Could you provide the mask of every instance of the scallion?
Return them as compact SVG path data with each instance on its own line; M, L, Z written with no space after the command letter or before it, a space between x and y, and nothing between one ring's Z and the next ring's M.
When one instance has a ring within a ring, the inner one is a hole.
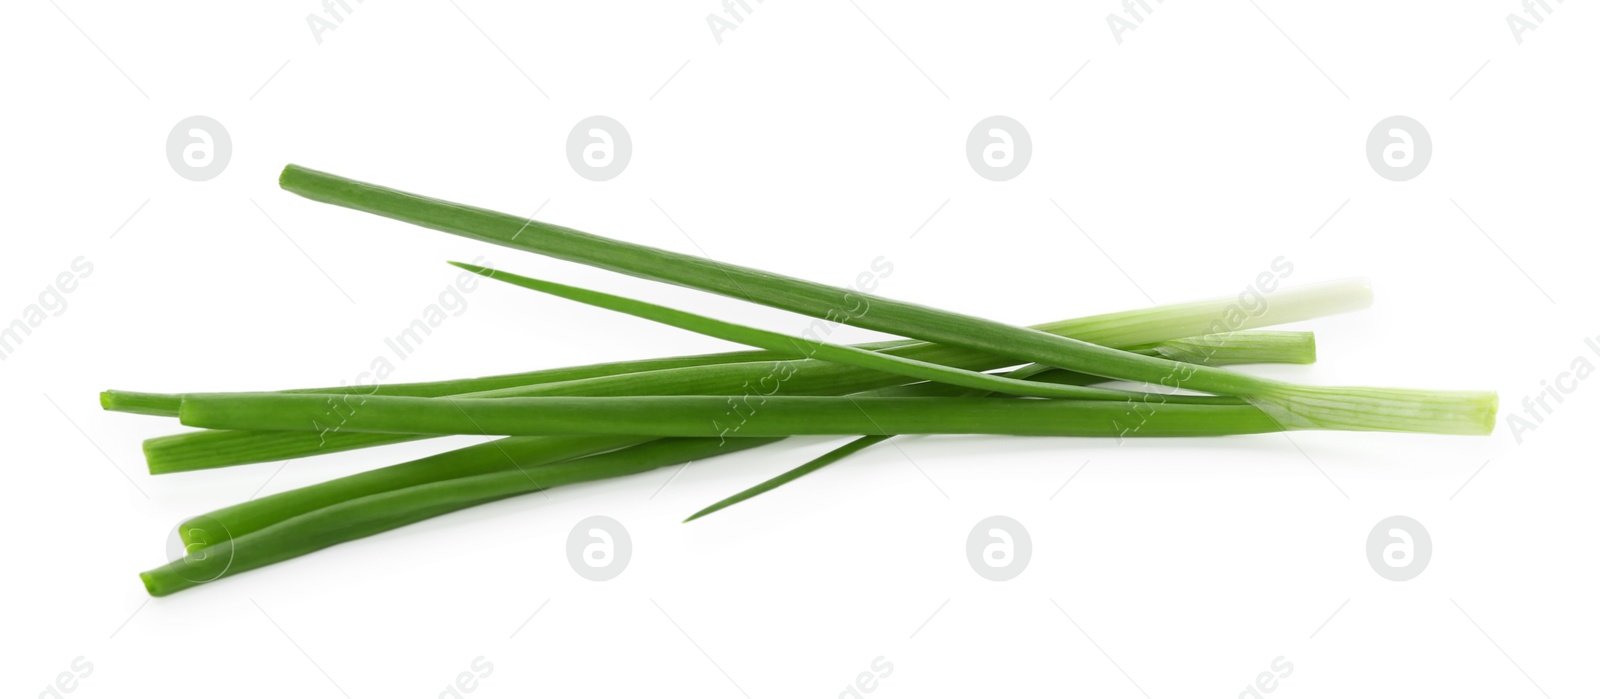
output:
M740 439L736 440L688 439L684 440L660 440L586 457L523 468L490 469L476 475L426 482L345 500L297 514L242 534L230 533L220 520L202 517L189 521L189 527L210 528L206 545L191 546L185 555L160 567L139 574L149 594L162 597L202 584L458 510L509 497L569 484L621 476L756 447L775 440ZM483 445L469 457L493 465L525 457L525 450L540 451L536 442L511 438Z
M551 224L399 191L289 164L280 175L281 187L307 198L372 213L450 233L627 274L738 298L826 320L1106 377L1246 398L1288 429L1315 428L1467 434L1486 434L1493 429L1497 397L1491 392L1304 386L1122 351L1079 340L698 257L618 241Z

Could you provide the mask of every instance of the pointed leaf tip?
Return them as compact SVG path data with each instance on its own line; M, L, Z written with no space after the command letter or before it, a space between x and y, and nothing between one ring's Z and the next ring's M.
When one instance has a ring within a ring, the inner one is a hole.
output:
M482 276L493 276L496 271L490 268L475 264L457 261L447 261L448 264Z

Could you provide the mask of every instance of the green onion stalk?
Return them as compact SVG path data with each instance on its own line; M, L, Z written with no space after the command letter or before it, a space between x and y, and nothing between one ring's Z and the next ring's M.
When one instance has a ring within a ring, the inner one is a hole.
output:
M193 432L153 438L144 443L144 454L152 475L312 456L425 438L420 436L361 434L336 430L349 404L370 396L532 397L542 395L712 395L747 396L779 390L786 395L838 395L904 384L906 376L811 359L782 360L777 352L762 352L759 360L750 361L747 353L626 362L455 381L386 385L363 391L350 387L290 391L325 395L324 429L315 433L238 430ZM1044 332L1062 334L1156 356L1182 357L1186 361L1204 358L1213 365L1247 362L1264 355L1269 361L1311 361L1315 353L1308 335L1262 334L1244 331L1364 308L1371 303L1370 287L1363 280L1352 279L1282 289L1271 295L1271 302L1244 313L1236 298L1222 298L1091 316L1034 326ZM1007 356L923 342L892 341L855 346L893 356L968 370L991 370L1019 363ZM184 394L138 394L115 390L102 393L102 405L116 411L129 403L128 395L160 397L135 401L137 405L160 404L161 414L176 415Z
M190 518L177 529L186 555L141 576L152 595L163 595L330 546L479 504L558 485L619 476L769 443L777 439L719 438L649 440L633 436L586 436L578 437L510 437L263 497ZM1215 362L1270 361L1306 364L1315 358L1314 339L1310 332L1246 331L1217 338L1216 350L1195 358ZM1030 364L1007 373L1009 377L1068 384L1092 384L1103 379ZM972 391L933 382L883 388L866 394L890 397L929 397L963 395ZM861 437L853 449L842 449L807 465L806 474L888 436ZM699 513L697 517L756 494L748 491ZM758 485L757 492L765 492L804 473ZM1164 342L1139 351L1163 352Z
M404 192L290 164L280 175L280 187L306 198L371 213L453 234L653 280L676 284L828 320L893 334L1109 378L1245 398L1288 430L1313 428L1487 435L1493 429L1497 398L1494 392L1305 386L1199 365L1132 353L1078 339L931 308L736 265L614 240L543 222Z

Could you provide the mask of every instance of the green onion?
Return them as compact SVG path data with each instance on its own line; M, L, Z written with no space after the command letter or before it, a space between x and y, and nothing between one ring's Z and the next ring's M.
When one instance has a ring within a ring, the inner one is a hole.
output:
M219 523L230 536L241 536L280 521L341 502L418 485L506 470L520 470L529 480L536 480L531 469L549 464L632 446L650 439L621 436L525 437L492 441L400 464L355 474L233 505L187 521L179 527L179 535L185 545L193 544L188 532Z
M1310 332L1280 331L1246 331L1210 337L1204 342L1193 340L1178 340L1137 349L1132 351L1149 352L1171 357L1178 355L1196 363L1223 364L1246 363L1309 363L1315 360L1314 338ZM887 434L860 437L805 463L723 499L691 515L684 522L692 521L770 491L890 438ZM1006 373L1010 378L1080 384L1101 382L1105 379L1032 364ZM937 395L930 384L915 384L897 389L884 389L875 395ZM944 395L959 395L948 390Z
M509 459L497 460L487 444L444 453L413 462L357 474L292 491L250 501L209 513L179 528L181 534L218 521L236 535L336 502L427 482L457 478L485 467L504 466ZM1305 356L1313 341L1311 333L1247 331L1226 339L1208 358L1212 361L1227 361L1244 356L1297 362ZM512 464L544 463L607 450L640 441L629 437L582 437L560 438L529 437L530 444L544 444L547 451L522 457ZM942 384L922 383L874 390L866 395L905 396L958 395L969 392ZM1061 383L1097 382L1103 379L1032 365L1007 373L1014 378L1028 377ZM263 435L306 435L300 432L262 432ZM1230 353L1229 348L1248 348L1242 356ZM1138 351L1158 351L1160 344ZM184 544L197 543L184 536ZM350 432L344 436L369 436ZM234 431L215 431L226 434L239 433Z
M525 468L504 468L458 478L417 484L326 505L240 535L228 531L221 521L199 516L187 524L203 530L205 544L189 546L184 557L139 575L150 595L164 596L222 578L458 510L509 497L569 484L621 476L760 446L775 440L742 439L734 440L699 439L695 440L660 440L592 456ZM514 438L486 444L464 457L482 461L488 468L544 450L538 443Z
M141 575L150 594L160 597L207 581L277 562L332 545L500 498L569 483L612 477L766 443L773 440L743 438L730 440L720 438L661 440L566 461L561 457L614 448L638 439L624 436L608 443L599 438L513 437L293 491L192 518L179 528L190 555ZM1249 406L1167 405L1137 433L1148 436L1179 436L1276 430L1276 424ZM774 399L775 403L823 400L847 402L865 422L846 423L845 431L865 432L869 424L908 433L896 410L882 411L885 406L921 401L937 408L942 401L965 400L1002 405L1069 407L1073 404L1114 407L1119 404L1102 401L967 399L884 399L863 397ZM1067 434L1066 423L1081 417L1070 410L1059 416L1034 416L1003 410L985 417L1000 433ZM398 397L373 397L375 402L406 401L465 406L467 423L477 423L483 416L473 416L475 404L562 400L616 401L610 398L465 399ZM259 395L302 402L315 401L315 396L278 393ZM217 397L197 394L184 401L184 412ZM1083 434L1111 435L1103 426L1085 425ZM766 405L754 425L769 422ZM658 424L657 416L644 415L642 420ZM1253 413L1256 426L1245 427Z
M857 438L810 461L717 502L698 511L683 520L686 523L708 515L772 490L834 463L866 448L890 439L894 435L871 435Z
M1493 430L1497 398L1493 392L1445 391L1304 386L1111 349L1088 342L715 261L617 241L542 222L407 193L290 165L280 175L280 187L305 197L480 240L641 277L725 295L819 318L912 338L976 350L1100 376L1247 398L1287 429L1315 428L1472 434L1486 434Z
M298 432L274 432L247 430L207 430L149 438L142 445L149 474L163 475L270 461L279 461L357 449L402 443L427 438L415 435L367 434L348 432L329 434Z
M342 395L393 395L427 397L463 394L632 373L690 367L768 361L781 358L779 353L760 350L743 351L615 362L464 379L428 382L360 385L291 389L282 392ZM101 393L102 408L109 411L176 417L183 394L108 390ZM897 340L863 345L863 349L884 349L912 344L916 341Z
M628 458L640 469L675 459L689 460L724 451L711 449L711 439L699 440L706 452L683 452L693 440L662 440L649 447L631 447L638 437L510 437L264 497L188 519L178 529L189 556L143 576L152 594L168 594L201 581L243 571L246 566L233 564L236 553L247 546L258 566L305 552L304 541L316 541L316 547L370 533L366 528L341 529L346 533L332 540L303 536L310 523L355 512L387 511L380 520L387 529L493 499L481 496L481 487L494 482L499 497L563 483L603 478L634 472L631 468L618 471L605 465ZM1254 331L1215 338L1209 361L1266 357L1298 362L1309 355L1314 343L1311 333ZM1101 380L1033 365L1009 372L1010 376L1062 381ZM236 550L232 541L271 527L281 538L299 530L302 544L288 545L253 536ZM949 393L953 387L926 383L882 390L927 395ZM853 449L836 451L834 459L888 437L866 437ZM736 440L734 448L748 448L771 440ZM804 473L794 473L786 479L765 483L767 491ZM418 493L429 495L427 502L396 507L395 503L414 503ZM479 476L519 473L525 484L512 475L485 480ZM277 552L265 557L255 554L263 545ZM568 461L563 469L553 472L547 465ZM381 496L414 488L399 498ZM591 457L614 450L605 461ZM1162 343L1139 350L1158 352ZM307 516L323 511L321 520ZM295 525L277 526L293 519Z
M1317 361L1313 333L1302 331L1246 331L1189 338L1181 338L1142 347L1128 348L1132 351L1147 350L1155 355L1178 361L1215 366L1239 364L1274 363L1307 364Z
M758 446L791 435L866 435L694 514L691 520L797 479L897 434L984 434L1127 437L1181 437L1261 433L1297 429L1338 429L1480 434L1493 430L1494 393L1306 386L1218 369L1237 362L1314 360L1315 348L1310 334L1251 332L1252 328L1363 307L1371 290L1359 280L1271 292L1091 317L1025 328L586 234L579 231L371 185L290 165L281 173L280 186L305 197L493 243L813 316L806 338L824 338L835 324L847 324L910 338L853 347L783 335L629 299L458 263L482 276L758 348L754 351L624 362L426 383L329 387L258 393L159 393L106 390L101 401L107 410L171 417L205 431L149 440L145 450L153 474L302 456L445 435L480 435L504 438L247 502L189 519L179 529L187 555L141 575L150 594L158 596L456 510L560 485L618 476ZM1133 382L1130 391L1093 386L1108 380Z
M1360 278L1280 289L1271 296L1272 302L1245 314L1237 298L1221 298L1098 315L1034 326L1042 331L1154 352L1150 347L1187 337L1187 344L1211 355L1231 356L1257 349L1265 353L1296 351L1315 356L1309 336L1285 335L1275 347L1259 334L1216 331L1219 326L1251 328L1298 321L1365 307L1371 303L1370 287ZM901 376L814 360L791 360L676 367L609 375L598 374L598 368L628 364L598 365L550 372L576 371L597 372L587 377L546 383L539 372L490 379L524 376L539 378L532 386L495 388L505 392L482 395L744 395L769 391L776 382L786 395L839 395L905 383ZM153 438L144 443L144 454L152 475L305 457L425 438L411 435L273 433L257 431L204 431ZM893 341L859 346L906 358L972 370L989 370L1015 363L1007 357L930 343ZM467 380L475 385L440 382L397 386L426 386L431 393L452 388L478 389L482 380ZM329 414L337 413L342 401L329 402Z
M185 546L204 543L192 538L189 532L208 532L220 527L234 537L301 514L343 501L435 481L453 479L494 470L533 466L606 451L643 441L633 437L519 437L517 458L512 460L503 440L442 453L412 462L369 471L241 503L191 519L178 528ZM1214 362L1242 359L1298 361L1306 357L1314 342L1310 332L1245 331L1220 338L1206 358ZM1103 379L1033 365L1008 372L1011 377L1060 382L1097 382ZM965 391L941 384L923 383L875 390L868 395L931 396L960 394ZM306 435L298 432L263 432L267 435ZM1160 351L1162 343L1138 351ZM368 436L350 432L347 436Z
M455 266L495 280L692 331L711 337L787 354L794 359L815 359L973 389L1019 396L1105 400L1127 400L1135 396L1125 391L1086 388L1081 386L1031 382L940 365L857 348L801 338L713 319L657 305L604 293L543 281L471 264L452 262ZM1238 404L1236 399L1205 396L1174 396L1167 397L1169 401L1215 404Z
M750 413L730 412L733 398L717 396L550 397L524 398L431 398L370 396L340 429L353 431L445 435L633 435L671 437L768 437L797 435L974 434L1086 436L1194 436L1281 431L1280 424L1250 405L1163 404L1161 395L1138 401L1052 400L1013 400L997 398L921 398L772 396L748 403ZM320 430L323 413L319 397L293 394L196 394L184 398L179 421L190 426L227 429Z

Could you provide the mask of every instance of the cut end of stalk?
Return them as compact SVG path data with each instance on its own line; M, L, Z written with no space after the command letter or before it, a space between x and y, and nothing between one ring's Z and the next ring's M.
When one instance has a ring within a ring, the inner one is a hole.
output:
M285 165L278 178L278 182L281 189L305 196L304 192L306 183L326 181L329 177L328 173L323 172L295 164L290 163Z
M225 440L207 439L206 436L226 437L230 433L226 431L208 431L204 432L189 432L149 438L142 442L141 449L150 475L166 475L240 464L255 463L261 459L248 458L248 454L241 454L235 445Z
M139 575L140 580L149 595L153 597L163 597L177 591L164 584L157 574L155 570L142 572Z
M186 575L176 572L181 562L174 562L139 574L140 580L150 597L164 597L205 583L189 579Z
M107 390L100 393L100 403L103 409L109 411L169 417L175 417L182 399L179 394L152 393L112 390Z
M447 261L450 265L487 277L493 277L497 271L490 268L470 263L455 261Z
M1487 435L1493 432L1499 397L1495 392L1286 385L1277 387L1262 396L1248 400L1286 429L1313 429L1402 432L1459 435Z
M1342 280L1351 287L1350 300L1355 303L1351 306L1351 310L1365 309L1371 306L1375 295L1371 279L1366 277L1358 277Z
M192 470L178 465L174 465L169 459L169 445L177 445L182 443L181 439L182 435L168 435L168 436L145 439L140 446L147 466L147 471L152 475L161 475Z

